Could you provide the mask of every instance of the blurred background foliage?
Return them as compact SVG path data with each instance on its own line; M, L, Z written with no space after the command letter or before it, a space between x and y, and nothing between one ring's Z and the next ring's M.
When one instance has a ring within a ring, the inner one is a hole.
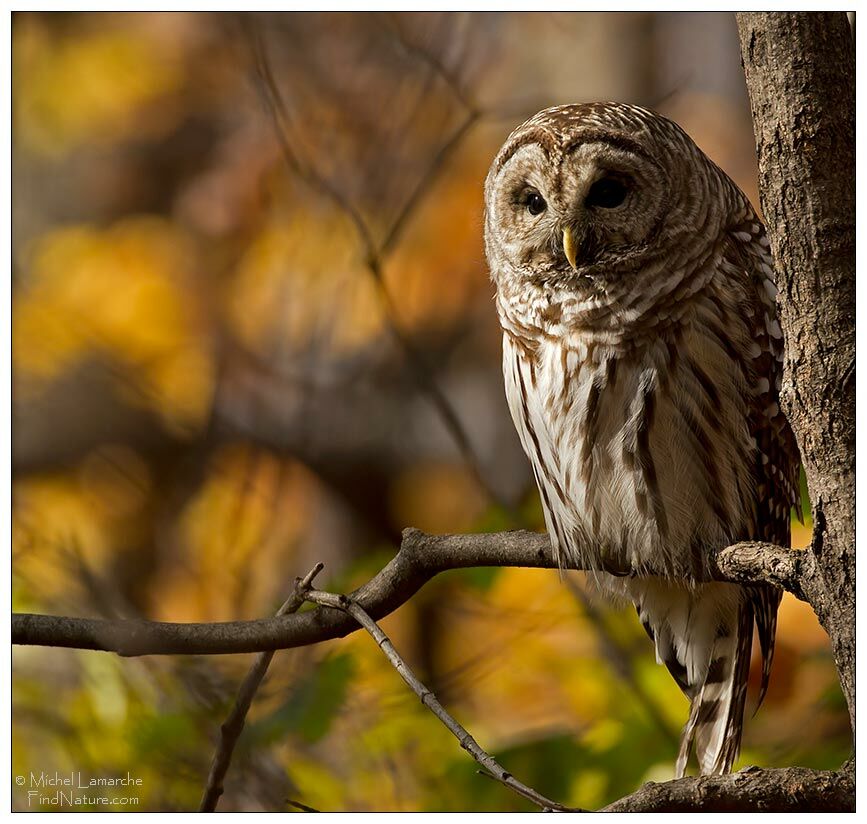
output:
M676 119L757 203L752 132L731 14L359 14L17 13L13 19L13 597L15 609L61 614L199 621L257 618L274 613L296 577L323 560L322 587L347 590L370 578L395 550L403 526L450 532L542 525L536 492L504 403L499 364L499 334L482 249L482 183L491 157L513 127L542 106L596 98L648 104ZM687 704L653 654L633 615L589 601L580 575L511 569L454 572L437 579L382 624L404 656L478 741L526 783L565 803L594 808L648 781L669 779ZM528 805L476 771L476 766L408 690L365 634L277 655L236 753L220 809L281 810L291 799L322 810L521 810ZM13 650L13 770L140 776L142 810L192 809L199 801L218 731L250 657L120 659L103 653L20 647ZM808 607L785 596L774 673L763 711L747 724L741 764L835 766L849 753L848 721L825 636ZM794 529L797 546L809 542L809 522Z

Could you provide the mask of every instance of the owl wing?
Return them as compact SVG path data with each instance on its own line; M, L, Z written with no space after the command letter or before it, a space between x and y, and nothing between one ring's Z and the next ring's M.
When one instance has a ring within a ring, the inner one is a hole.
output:
M748 382L752 389L748 411L748 428L757 445L755 456L755 502L744 538L765 541L784 546L790 546L792 506L800 516L799 456L794 436L779 404L784 352L783 337L777 314L776 297L777 291L771 254L764 228L750 209L749 218L732 229L727 239L724 265L737 269L745 289L743 312L751 337ZM763 660L762 678L759 705L766 694L773 656L777 611L782 595L780 588L765 583L746 586L752 604Z
M776 292L772 262L764 229L744 199L743 219L725 235L721 267L731 306L737 309L739 324L732 318L720 318L733 335L727 342L733 359L742 365L748 433L754 441L751 491L741 498L748 507L742 531L732 536L737 539L763 540L786 546L790 544L790 510L798 502L799 461L794 437L779 404L783 356L783 341L776 308ZM694 741L702 772L728 772L738 754L754 624L757 628L763 661L759 705L767 691L774 650L777 614L783 590L769 584L761 583L742 586L743 597L729 619L728 631L713 642L711 664L703 681L684 690L691 699L691 713L681 739L675 774L682 776ZM676 654L664 659L674 674L677 666ZM714 590L706 586L700 601L712 600Z

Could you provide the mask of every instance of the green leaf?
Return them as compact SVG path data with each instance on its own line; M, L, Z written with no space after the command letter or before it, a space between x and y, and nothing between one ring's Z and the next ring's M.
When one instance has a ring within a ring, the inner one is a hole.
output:
M345 700L348 686L355 672L355 661L350 654L343 653L327 658L303 677L290 692L289 698L278 710L267 717L251 725L251 738L261 742L270 742L283 738L287 732L294 732L310 743L315 742L326 735L334 718Z
M473 589L483 592L487 591L491 588L502 569L495 567L471 567L464 569L451 571L444 577L449 580L458 580L463 584Z
M197 732L190 716L183 713L171 713L167 714L142 717L133 728L131 737L138 754L144 758L156 757L168 752L176 753L184 750L189 743L197 740Z

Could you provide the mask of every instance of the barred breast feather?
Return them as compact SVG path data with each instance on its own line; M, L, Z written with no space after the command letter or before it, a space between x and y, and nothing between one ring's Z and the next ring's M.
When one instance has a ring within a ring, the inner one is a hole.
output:
M558 305L558 323L523 328L504 310L503 370L509 407L523 447L529 457L542 500L547 529L559 562L598 570L613 564L639 573L627 579L594 572L591 579L602 593L631 600L656 647L657 656L692 701L676 771L682 776L693 741L702 773L729 771L739 747L754 620L758 626L764 663L762 695L770 672L779 590L708 582L708 551L751 537L787 544L789 511L797 497L793 467L784 460L791 435L777 404L781 347L761 233L756 233L753 257L740 251L740 244L723 244L708 282L663 323L657 320L646 334L633 325L625 336L568 332L568 298ZM643 569L661 573L671 580L639 577Z

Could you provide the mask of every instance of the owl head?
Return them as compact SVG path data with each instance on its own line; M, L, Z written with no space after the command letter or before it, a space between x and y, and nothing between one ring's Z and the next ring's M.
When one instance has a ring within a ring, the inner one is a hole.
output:
M637 278L644 264L677 247L678 239L689 236L693 252L697 234L710 240L718 235L723 211L720 200L724 176L676 124L644 108L616 103L587 103L544 109L515 130L498 152L485 183L485 242L493 279L500 288L530 283L582 291L603 291L613 282L621 282L630 271Z

